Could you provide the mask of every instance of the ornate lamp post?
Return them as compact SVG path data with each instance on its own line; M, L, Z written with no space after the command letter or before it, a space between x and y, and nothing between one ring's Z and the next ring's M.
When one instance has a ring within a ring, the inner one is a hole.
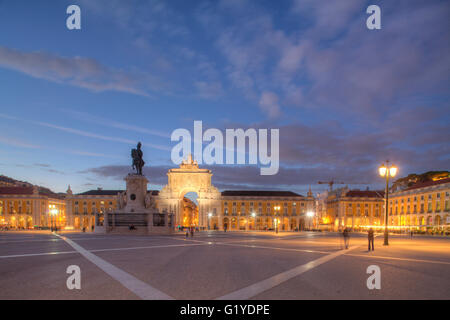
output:
M389 196L389 177L395 177L397 173L398 170L396 166L392 165L392 163L389 167L389 159L388 161L387 159L386 164L387 165L383 164L379 167L379 173L381 177L385 177L386 181L385 198L385 224L384 241L384 245L389 245L388 240L388 210L389 202L388 204Z

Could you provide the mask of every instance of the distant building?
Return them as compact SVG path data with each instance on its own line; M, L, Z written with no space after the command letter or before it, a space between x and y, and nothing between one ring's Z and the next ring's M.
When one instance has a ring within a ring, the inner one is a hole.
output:
M41 227L62 226L67 226L66 203L64 196L52 192L47 189L35 186L31 187L21 187L13 186L11 187L0 187L0 226L12 228L31 228L37 226Z
M197 163L185 162L179 168L168 170L168 184L160 191L152 190L148 191L155 201L156 209L174 215L174 226L195 226L201 229L236 230L269 230L277 228L281 231L286 231L319 228L327 230L337 230L347 227L357 230L363 230L369 227L382 228L385 220L384 191L362 190L351 190L347 187L321 193L315 198L310 189L306 197L290 191L227 190L220 193L211 183L211 170L199 169ZM103 224L104 215L117 209L119 205L119 195L125 190L107 190L99 189L73 194L70 185L65 194L57 194L46 188L35 186L6 177L2 182L9 185L0 187L0 226L14 228L50 227L55 225L61 228L92 231L96 224ZM420 182L402 190L390 194L389 207L389 227L395 229L411 229L427 231L450 229L450 177L439 180ZM198 194L198 205L184 196L190 191Z
M381 226L383 222L384 191L360 190L349 190L347 186L346 187L326 192L326 197L319 195L321 206L321 225L323 229L338 230L347 227L357 230L369 226Z
M390 193L389 198L389 212L388 225L392 230L402 230L441 231L445 229L450 229L450 178L417 183L405 189ZM336 230L347 227L359 230L370 227L381 228L385 223L384 191L356 190L349 190L347 186L339 189L319 194L316 199L320 226L324 229Z
M450 178L443 179L418 183L404 190L391 194L389 202L389 223L394 226L418 228L423 230L430 229L437 229L450 228Z

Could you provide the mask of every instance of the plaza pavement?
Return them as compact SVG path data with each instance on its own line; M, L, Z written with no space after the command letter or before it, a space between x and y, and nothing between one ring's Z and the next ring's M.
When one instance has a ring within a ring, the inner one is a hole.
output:
M110 235L91 233L64 232L57 235L47 232L0 232L0 299L273 299L450 299L450 239L418 236L414 237L391 235L389 247L382 246L383 236L375 238L375 252L367 252L367 237L363 234L351 234L349 250L342 250L343 239L336 233L292 232L202 232L195 234L194 238L185 239L184 234L164 236ZM65 272L69 265L78 265L81 270L81 290L69 290L65 284L69 275ZM368 276L366 270L369 265L378 265L381 270L381 290L368 290L366 283Z

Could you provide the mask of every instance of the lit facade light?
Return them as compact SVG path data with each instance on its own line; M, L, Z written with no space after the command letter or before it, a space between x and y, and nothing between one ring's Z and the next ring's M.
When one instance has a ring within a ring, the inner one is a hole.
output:
M208 213L208 217L211 218L212 217L212 213Z
M308 211L307 214L308 217L313 217L314 216L314 212L310 211Z
M253 216L251 217L255 217L256 215L257 214L253 212L251 215Z

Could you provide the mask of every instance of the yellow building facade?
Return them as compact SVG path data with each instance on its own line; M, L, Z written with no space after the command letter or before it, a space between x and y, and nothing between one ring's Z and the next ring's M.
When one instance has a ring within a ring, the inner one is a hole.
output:
M66 203L64 196L43 190L37 187L24 187L11 186L7 187L0 187L0 228L17 229L45 228L56 227L61 228L67 226Z
M450 231L450 178L431 181L416 184L404 190L393 193L390 197L389 204L389 224L398 228L437 232L442 231Z
M388 227L393 231L407 231L450 232L450 178L419 183L406 189L389 194L389 206ZM346 187L319 195L317 199L317 212L322 229L337 230L347 227L357 230L364 230L370 227L377 229L383 228L385 224L385 204L384 191L370 191L350 190Z
M357 190L350 190L346 187L326 193L325 197L319 195L318 208L318 213L321 229L330 230L340 230L346 227L356 230L360 230L369 227L379 227L383 224L384 192L368 190L363 191Z
M307 212L314 213L315 201L310 191L307 197L288 191L225 191L221 193L222 213L222 224L224 229L235 231L240 230L272 230L289 231L314 228L316 222L313 216L308 216ZM219 224L215 215L212 215L209 226L213 228Z

